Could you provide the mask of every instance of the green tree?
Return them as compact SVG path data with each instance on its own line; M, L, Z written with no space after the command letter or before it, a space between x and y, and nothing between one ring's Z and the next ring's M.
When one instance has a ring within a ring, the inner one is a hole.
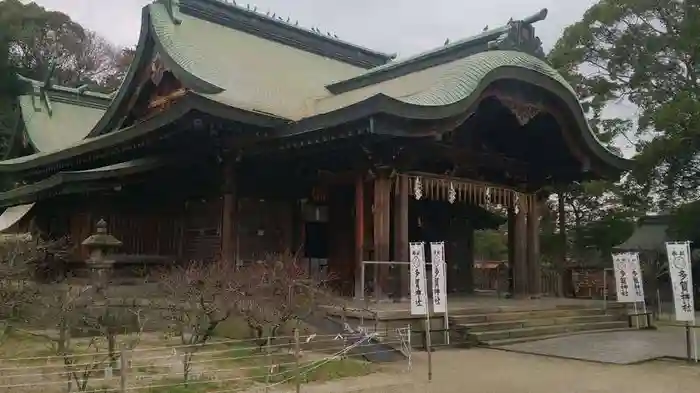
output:
M508 246L506 233L500 229L496 229L494 230L476 230L474 233L474 256L476 260L497 261L508 260Z
M117 88L123 79L133 56L133 50L117 48L95 33L87 30L61 12L48 11L34 3L24 4L17 0L0 0L0 159L4 159L9 151L21 118L16 99L24 88L17 75L41 81L50 76L54 84L75 87L86 84L93 90L112 91Z
M617 119L604 119L602 112L609 103L625 99L640 108L635 122L637 136L645 136L647 140L638 142L638 165L633 174L644 187L644 192L653 191L663 194L660 202L662 206L674 205L688 198L696 197L700 183L700 88L698 76L700 67L700 2L668 0L601 0L584 14L582 20L568 27L549 55L551 63L568 78L582 98L592 124L604 139L611 139L630 130L633 122Z
M132 51L116 47L94 32L85 29L66 14L55 11L49 11L34 3L24 4L18 0L5 0L0 3L0 23L7 33L9 44L6 51L9 61L22 76L37 80L44 80L50 72L53 82L60 85L75 87L84 84L97 88L112 90L118 87L124 72L127 68ZM53 73L49 70L54 67Z

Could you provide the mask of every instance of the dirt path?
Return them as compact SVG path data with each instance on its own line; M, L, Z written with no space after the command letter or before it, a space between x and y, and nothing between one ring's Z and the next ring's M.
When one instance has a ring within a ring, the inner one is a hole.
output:
M415 355L413 371L409 374L380 374L318 386L302 388L304 393L339 392L374 393L454 393L473 392L496 393L675 393L696 391L700 380L700 366L690 366L679 362L661 361L631 366L607 365L570 360L565 360L486 349L443 351L433 354L434 374L432 384L427 384L427 365L425 353Z

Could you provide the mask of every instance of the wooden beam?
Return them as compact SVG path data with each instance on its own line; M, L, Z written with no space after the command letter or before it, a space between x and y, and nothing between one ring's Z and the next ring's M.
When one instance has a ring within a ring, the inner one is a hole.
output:
M236 194L235 161L230 157L225 158L223 173L224 180L223 201L222 213L221 250L222 258L228 263L236 263L237 257L237 251L236 246L237 242L236 225L237 201Z
M365 235L364 220L365 207L364 206L364 176L360 174L356 176L355 183L355 199L354 203L355 207L355 296L358 300L366 297L361 288L364 288L364 283L361 283L361 278L363 278L361 272L364 255L364 239Z
M409 237L408 218L409 212L408 208L409 204L409 179L403 176L396 176L397 187L395 188L394 201L395 205L393 210L394 218L394 260L401 262L409 262ZM409 271L408 265L400 265L399 270L399 289L401 298L409 295Z
M527 205L525 198L520 198L518 202L519 209L515 216L515 238L514 257L515 261L514 272L514 295L520 297L526 297L529 295L528 282L529 276L527 262L527 225L526 221Z
M540 205L541 201L537 198L533 197L530 202L530 208L528 212L527 223L527 263L530 274L530 282L529 286L530 296L538 298L542 295L541 275L540 244L540 240L539 236L540 230Z
M375 260L380 261L390 261L390 225L391 221L390 208L391 184L388 171L380 170L375 180L374 185L373 228ZM375 298L384 298L389 274L389 265L375 265Z

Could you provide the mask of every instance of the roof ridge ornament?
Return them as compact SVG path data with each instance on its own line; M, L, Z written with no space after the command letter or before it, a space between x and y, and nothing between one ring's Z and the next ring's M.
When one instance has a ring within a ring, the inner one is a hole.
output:
M178 25L182 24L182 20L179 9L179 0L164 0L164 4L170 17L173 24Z
M507 30L496 39L488 43L489 50L514 50L527 53L543 59L545 56L541 41L535 34L533 24L545 19L548 13L548 9L543 7L539 12L521 20L516 20L510 19L507 24Z
M345 41L336 34L330 31L324 31L317 27L313 26L308 28L300 25L298 20L294 20L289 17L284 17L270 10L264 12L256 6L249 4L237 3L236 0L216 0L219 2L235 8L239 10L258 15L259 16L264 17L271 21L282 23L300 30L317 34L318 36L336 40L341 43L348 44L359 48L359 46L348 41ZM399 56L395 53L390 54L384 54L392 60ZM370 51L374 51L366 48L362 48ZM170 1L178 1L176 0L167 0Z

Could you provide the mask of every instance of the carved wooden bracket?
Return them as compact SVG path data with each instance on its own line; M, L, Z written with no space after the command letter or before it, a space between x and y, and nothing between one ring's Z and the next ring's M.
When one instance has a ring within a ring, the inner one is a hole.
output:
M541 112L542 112L540 105L531 103L527 103L508 97L501 96L497 96L500 102L510 110L515 116L521 126L525 125Z

